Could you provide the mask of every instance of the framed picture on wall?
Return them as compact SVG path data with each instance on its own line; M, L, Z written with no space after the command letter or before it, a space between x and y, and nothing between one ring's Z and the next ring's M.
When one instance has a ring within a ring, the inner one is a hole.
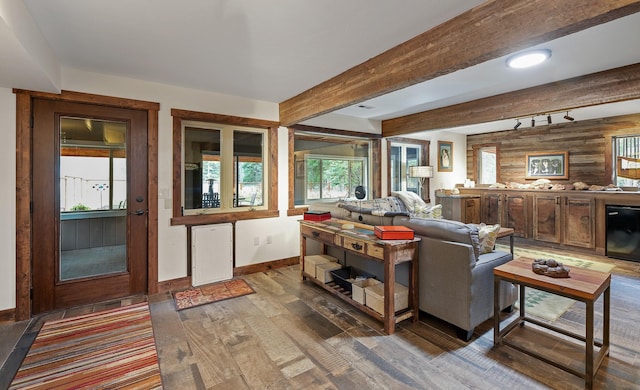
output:
M546 152L526 153L526 173L524 177L534 179L544 178L549 179L568 179L568 151L563 151L561 152Z
M439 141L438 144L438 172L453 172L453 142Z

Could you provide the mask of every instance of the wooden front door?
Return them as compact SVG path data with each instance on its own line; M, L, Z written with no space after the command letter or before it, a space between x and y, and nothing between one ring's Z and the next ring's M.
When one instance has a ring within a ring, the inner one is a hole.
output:
M32 285L33 291L32 314L147 292L147 111L43 99L33 99L32 200Z

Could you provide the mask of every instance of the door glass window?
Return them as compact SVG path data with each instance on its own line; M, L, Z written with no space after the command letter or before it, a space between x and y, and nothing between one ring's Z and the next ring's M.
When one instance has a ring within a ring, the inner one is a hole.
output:
M61 117L60 121L59 178L60 222L60 257L58 273L60 281L99 276L127 271L126 250L126 217L127 195L126 146L126 123L80 118Z
M409 168L413 166L420 166L420 147L414 145L392 144L390 150L390 169L391 191L410 191L420 195L420 182L418 178L413 178L408 176Z

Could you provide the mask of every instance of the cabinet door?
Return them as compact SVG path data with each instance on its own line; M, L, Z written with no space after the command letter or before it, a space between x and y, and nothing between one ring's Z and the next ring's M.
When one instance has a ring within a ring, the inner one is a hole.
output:
M501 224L501 203L502 193L488 193L483 195L483 204L484 202L482 220L485 224Z
M560 210L561 204L559 196L547 195L536 195L535 197L533 210L534 214L533 229L534 239L544 241L557 243L561 242L561 238Z
M527 237L527 209L526 194L512 194L510 195L505 195L505 226L514 229L514 235L520 237Z
M565 237L565 244L588 248L594 248L595 244L594 222L595 216L595 203L594 199L582 198L577 198L567 197L565 200L565 209L564 213L565 221L564 227Z
M464 223L473 223L477 224L481 222L480 215L480 198L465 198L464 201L465 208L464 213L465 211Z

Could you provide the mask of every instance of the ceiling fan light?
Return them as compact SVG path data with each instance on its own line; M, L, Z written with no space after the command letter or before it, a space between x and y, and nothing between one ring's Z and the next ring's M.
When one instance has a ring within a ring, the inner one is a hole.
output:
M548 60L551 56L551 50L545 49L536 50L528 51L516 54L507 58L506 63L508 67L518 69L528 68L534 66L538 65Z

